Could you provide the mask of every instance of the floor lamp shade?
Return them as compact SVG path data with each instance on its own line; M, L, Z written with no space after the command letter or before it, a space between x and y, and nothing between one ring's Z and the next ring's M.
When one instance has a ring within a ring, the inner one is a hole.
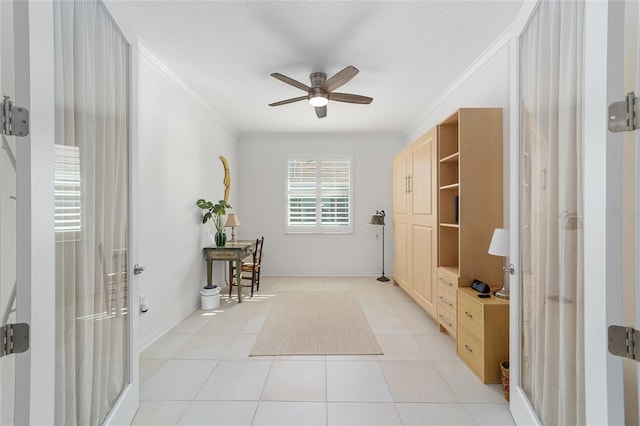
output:
M378 210L375 214L371 215L370 222L369 220L369 225L373 225L382 226L382 275L376 279L379 281L386 282L390 280L385 276L384 271L384 236L385 214L384 210Z
M369 225L379 225L384 226L385 224L384 219L384 215L377 213L373 215L371 215L371 218L369 222Z

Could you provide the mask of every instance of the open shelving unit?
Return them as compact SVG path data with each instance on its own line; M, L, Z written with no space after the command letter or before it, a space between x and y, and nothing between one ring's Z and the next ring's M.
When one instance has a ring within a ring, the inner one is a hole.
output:
M459 235L460 225L459 206L460 184L459 161L458 116L457 112L439 125L439 182L439 266L446 268L450 273L458 275L459 269Z
M502 110L498 108L463 108L456 111L438 125L438 315L441 330L456 338L456 292L459 287L469 287L475 277L492 286L499 286L501 282L501 272L502 258L488 254L489 243L494 229L502 227L503 219L503 197Z

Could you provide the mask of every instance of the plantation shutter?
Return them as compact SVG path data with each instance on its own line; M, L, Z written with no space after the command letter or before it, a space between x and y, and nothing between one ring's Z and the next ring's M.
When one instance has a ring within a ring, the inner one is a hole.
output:
M308 160L290 159L288 163L288 226L293 227L317 226L317 164L316 160Z
M350 160L321 160L321 224L324 226L350 226Z
M352 232L351 209L351 159L309 159L293 158L288 160L287 215L287 232L339 233Z
M55 206L54 223L54 228L56 233L64 233L77 232L81 230L81 192L80 171L79 148L80 147L54 144L54 173L55 189L54 202Z

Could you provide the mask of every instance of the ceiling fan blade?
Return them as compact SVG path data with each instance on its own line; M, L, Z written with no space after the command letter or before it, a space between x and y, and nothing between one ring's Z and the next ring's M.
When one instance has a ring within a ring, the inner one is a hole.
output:
M308 96L299 96L301 97L292 98L276 102L269 104L269 106L278 106L291 103L296 102L303 100L307 100L308 98Z
M341 93L329 93L328 96L329 100L351 103L362 104L369 104L372 102L373 98L365 96L351 94Z
M315 107L316 114L318 118L322 118L326 117L327 113L327 107L325 106L321 107Z
M340 87L350 81L354 76L358 74L359 70L352 66L348 66L343 69L330 78L321 86L322 90L330 92Z
M277 79L295 87L305 91L308 92L312 89L310 87L298 81L279 73L272 73L271 76Z

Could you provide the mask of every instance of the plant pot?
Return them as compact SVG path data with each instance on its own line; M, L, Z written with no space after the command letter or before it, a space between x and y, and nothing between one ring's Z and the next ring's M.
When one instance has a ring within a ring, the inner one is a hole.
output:
M215 234L215 240L216 246L221 247L225 246L227 240L227 236L225 232L223 231L217 231Z

